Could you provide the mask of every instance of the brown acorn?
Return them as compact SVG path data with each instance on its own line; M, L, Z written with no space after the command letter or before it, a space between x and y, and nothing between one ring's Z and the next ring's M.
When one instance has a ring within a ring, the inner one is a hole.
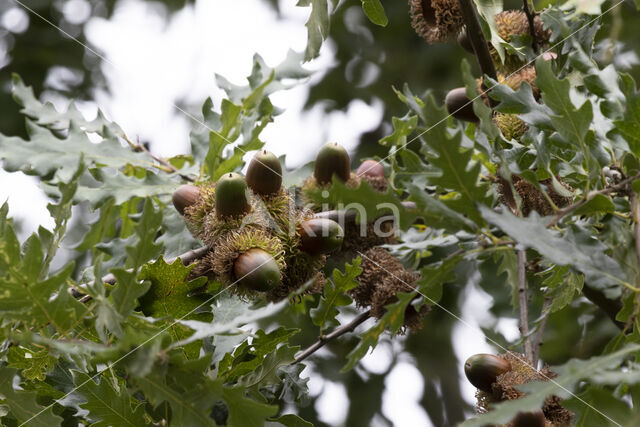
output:
M282 184L282 168L279 160L274 154L266 150L262 150L255 155L249 164L245 178L248 185L255 193L264 196L274 194L279 192Z
M463 49L472 54L475 54L475 52L468 36L466 29L466 27L463 27L457 37L457 41L458 43Z
M240 216L247 213L251 210L248 186L246 182L242 176L236 173L229 173L222 176L217 182L215 192L215 207L216 213L219 218Z
M264 250L257 248L252 248L242 254L235 260L233 268L234 277L238 284L250 290L266 292L272 289L281 283L281 273L277 263L273 257Z
M327 254L339 249L342 245L344 238L344 231L338 223L332 220L324 218L313 218L302 223L299 228L300 240L300 250L311 255Z
M546 419L542 411L537 411L535 412L519 412L512 420L509 425L512 427L545 427L546 423Z
M350 158L346 150L340 145L336 143L327 143L319 151L315 161L314 176L317 182L322 185L331 184L333 175L343 182L348 181L351 173Z
M464 368L467 378L472 385L481 390L489 393L493 392L491 386L499 375L503 374L511 369L510 363L506 360L500 357L489 354L477 354L470 357L466 360Z
M466 90L463 86L459 88L456 88L448 92L445 99L445 103L448 113L457 119L470 122L478 122L478 118L473 111L473 104L466 94Z
M357 170L357 176L367 176L375 178L380 177L384 177L384 168L381 163L370 159L363 162Z
M174 192L172 196L172 201L174 206L179 213L183 215L186 208L196 203L197 199L198 200L200 188L194 185L188 184L178 187Z

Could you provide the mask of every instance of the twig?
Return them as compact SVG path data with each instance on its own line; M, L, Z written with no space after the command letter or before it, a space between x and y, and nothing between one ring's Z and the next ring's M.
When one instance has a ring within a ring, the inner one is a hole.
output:
M609 186L601 190L590 192L580 200L558 211L547 225L547 228L551 228L558 224L563 217L572 212L583 205L594 197L599 194L605 195L624 189L627 185L635 180L640 179L640 173L627 178L614 185Z
M535 53L538 54L538 46L536 38L536 33L534 25L534 21L536 14L533 5L529 8L529 0L523 0L523 10L527 17L529 25L529 31L532 38L532 47Z
M192 182L196 181L192 177L179 173L178 170L165 159L161 157L157 156L152 153L146 148L144 144L135 143L130 140L127 135L122 135L125 140L134 151L143 152L149 156L158 163L163 166L161 169L166 172L173 173L178 173L179 176L187 181Z
M349 323L339 327L330 333L329 334L320 336L318 340L297 355L291 364L297 364L305 359L328 343L328 342L354 330L358 326L370 318L370 311L367 311L360 314Z
M524 341L524 345L525 355L528 361L533 365L533 356L531 343L529 335L528 314L527 288L526 277L526 252L523 250L517 250L518 266L518 287L520 315L520 331Z
M536 368L538 363L539 357L540 349L543 343L543 338L544 332L548 318L550 314L548 310L552 303L552 299L548 297L545 297L541 311L543 317L539 324L538 329L535 336L533 344L532 365Z
M490 54L487 43L481 28L475 8L471 0L458 0L463 20L465 24L468 37L472 45L483 75L487 75L496 81L497 78L496 69ZM482 87L486 90L487 88L483 82ZM493 104L494 102L490 97L490 103Z

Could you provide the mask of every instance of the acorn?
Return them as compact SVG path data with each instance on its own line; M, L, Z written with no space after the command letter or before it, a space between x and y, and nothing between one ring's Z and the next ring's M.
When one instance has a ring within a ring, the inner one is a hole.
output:
M302 223L299 228L299 232L301 241L299 246L302 251L312 255L327 254L339 249L342 245L344 238L344 230L338 223L332 220L324 218L313 218Z
M381 163L371 159L363 162L357 170L357 176L366 176L376 178L380 177L384 177L384 169Z
M449 91L445 98L445 103L448 113L457 119L470 122L478 122L478 118L473 111L473 104L466 94L466 90L465 87L460 87Z
M537 411L535 412L519 412L512 420L509 425L512 427L545 427L546 423L546 419L542 411Z
M457 41L458 43L463 49L472 54L475 54L475 52L468 36L466 29L466 27L463 27L457 37Z
M197 186L189 184L178 187L174 192L172 196L172 201L174 206L179 213L183 215L186 208L196 203L198 199L200 190Z
M243 177L236 173L228 173L221 177L216 184L215 195L215 208L218 218L239 216L248 213L251 209L249 192L247 184Z
M248 185L255 193L264 196L274 194L279 192L282 184L282 168L279 160L274 154L266 150L262 150L255 155L249 164L245 178Z
M264 250L257 248L252 248L242 254L235 260L233 268L234 276L238 284L250 290L266 292L272 289L281 283L281 273L277 263L273 257Z
M466 360L464 368L467 378L472 385L481 390L489 393L493 392L491 386L499 375L503 374L511 369L510 363L506 360L500 357L489 354L477 354L470 357Z
M348 181L351 173L350 158L346 150L340 145L336 143L327 143L319 151L315 161L314 176L317 182L322 185L329 184L332 182L332 176L335 175L343 182Z

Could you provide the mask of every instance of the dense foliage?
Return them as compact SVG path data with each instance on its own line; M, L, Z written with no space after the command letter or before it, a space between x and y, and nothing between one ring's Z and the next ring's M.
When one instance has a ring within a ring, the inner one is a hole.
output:
M528 34L505 40L494 25L483 25L499 68L509 55L535 65L535 78L510 87L508 79L485 76L481 87L465 59L459 68L478 122L466 123L449 116L440 97L408 86L388 88L407 113L392 119L393 131L379 140L388 186L383 192L364 181L354 186L336 179L325 189L308 188L312 165L284 173L285 187L303 189L308 200L331 207L358 205L366 219L396 211L400 239L384 246L410 270L417 272L410 291L401 288L371 320L355 291L375 266L358 250L328 259L321 293L299 291L280 301L240 296L221 280L192 275L201 246L171 203L172 192L185 182L211 183L244 167L245 154L262 149L261 131L281 112L268 97L311 75L302 64L317 55L339 1L301 0L299 6L310 6L307 52L291 52L281 64L271 68L257 54L246 86L236 86L219 75L216 82L228 95L218 106L208 99L191 131L191 154L163 160L151 154L101 114L89 121L72 104L64 113L40 101L32 89L15 74L12 94L26 120L27 137L0 135L2 168L37 176L52 201L48 208L56 224L19 241L6 203L0 210L0 425L227 425L232 426L321 424L309 400L305 363L327 378L347 384L351 408L346 424L364 425L384 419L380 407L384 375L365 371L358 362L382 341L403 344L425 376L424 406L434 425L507 424L518 412L539 410L552 395L572 414L577 425L637 425L640 394L640 244L640 93L632 76L616 69L606 43L593 44L600 29L599 3L584 11L577 2L547 7L538 15L550 33L548 47L556 56L543 58L534 51ZM459 396L460 367L452 348L452 329L459 319L460 300L478 287L493 297L493 319L524 318L521 337L510 341L489 324L481 331L497 352L553 366L542 378L531 374L513 391L519 398L489 405L489 411L476 417ZM382 28L391 22L378 0L361 1L367 19ZM482 23L492 23L501 3L477 2ZM405 322L410 311L425 314L419 333ZM325 356L302 349L327 343Z

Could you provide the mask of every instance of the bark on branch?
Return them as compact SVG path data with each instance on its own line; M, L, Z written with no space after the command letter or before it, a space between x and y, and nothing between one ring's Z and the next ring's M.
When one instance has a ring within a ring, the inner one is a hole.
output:
M363 323L370 318L370 311L366 311L359 315L350 322L344 325L339 327L327 335L320 336L318 340L297 355L291 364L295 364L299 363L314 353L332 340L337 338L347 333L354 331L356 327Z

